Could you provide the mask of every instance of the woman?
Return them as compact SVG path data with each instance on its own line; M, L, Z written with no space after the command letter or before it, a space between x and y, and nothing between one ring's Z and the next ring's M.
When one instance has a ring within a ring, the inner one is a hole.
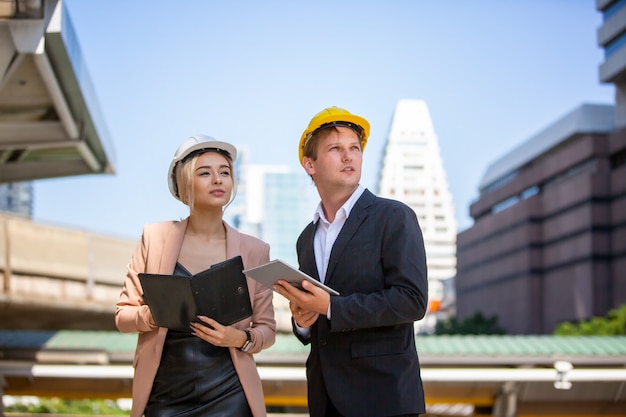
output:
M138 332L139 336L133 364L135 368L131 417L145 417L248 416L266 416L261 382L252 355L274 344L276 328L272 303L272 291L251 279L247 280L253 312L251 317L229 326L223 326L209 317L200 316L199 320L207 324L191 323L189 332L170 330L156 326L148 306L143 303L141 286L138 277L138 273L177 274L193 275L219 262L241 255L245 269L269 262L269 245L259 239L240 233L222 220L223 209L234 199L236 188L233 165L237 155L234 145L205 136L197 135L184 141L179 147L170 166L168 180L171 194L190 208L190 215L182 221L160 222L146 225L130 262L122 293L116 306L115 319L117 328L122 332Z

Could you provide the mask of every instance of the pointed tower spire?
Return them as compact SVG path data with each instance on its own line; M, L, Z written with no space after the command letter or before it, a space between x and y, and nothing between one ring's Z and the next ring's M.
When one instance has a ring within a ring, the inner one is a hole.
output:
M452 197L449 191L438 142L427 105L424 101L403 99L397 103L386 144L381 169L377 194L382 197L392 198L403 202L411 207L416 213L423 233L427 258L429 285L429 312L434 313L439 309L443 294L443 281L456 276L456 241L457 229L454 213Z

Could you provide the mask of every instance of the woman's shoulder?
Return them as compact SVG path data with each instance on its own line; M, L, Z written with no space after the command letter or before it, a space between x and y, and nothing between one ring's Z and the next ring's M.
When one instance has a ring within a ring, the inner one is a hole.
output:
M160 221L148 223L144 224L143 229L143 234L156 234L165 233L177 227L181 227L183 221L177 220L169 220L165 221Z
M246 242L249 246L254 247L252 246L257 247L267 246L269 244L268 243L258 238L251 235L246 234L242 234L242 241Z
M245 233L239 232L241 241L246 243L249 245L257 245L262 246L260 245L265 245L268 243L261 239L252 235Z
M224 224L230 229L229 232L238 235L240 242L248 246L264 246L268 243L259 238L249 234L240 231L226 223Z

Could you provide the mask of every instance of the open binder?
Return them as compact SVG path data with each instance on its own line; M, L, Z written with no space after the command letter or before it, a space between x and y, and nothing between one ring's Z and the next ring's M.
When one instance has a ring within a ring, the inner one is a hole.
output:
M138 274L143 290L143 300L149 307L155 321L158 326L181 331L190 331L190 323L199 321L196 316L203 315L212 318L223 325L230 325L252 315L252 309L245 275L243 273L243 263L240 255L220 263L213 265L208 269L189 277L185 276L142 273Z

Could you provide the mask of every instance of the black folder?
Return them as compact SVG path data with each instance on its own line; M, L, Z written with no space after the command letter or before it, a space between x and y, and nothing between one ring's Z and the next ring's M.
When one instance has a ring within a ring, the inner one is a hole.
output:
M196 316L202 315L212 318L223 325L229 325L251 316L252 310L246 279L243 273L243 263L240 255L220 263L213 265L209 268L190 277L184 276L142 273L138 274L143 290L143 300L149 307L155 321L158 326L176 330L190 331L190 322L199 322Z

